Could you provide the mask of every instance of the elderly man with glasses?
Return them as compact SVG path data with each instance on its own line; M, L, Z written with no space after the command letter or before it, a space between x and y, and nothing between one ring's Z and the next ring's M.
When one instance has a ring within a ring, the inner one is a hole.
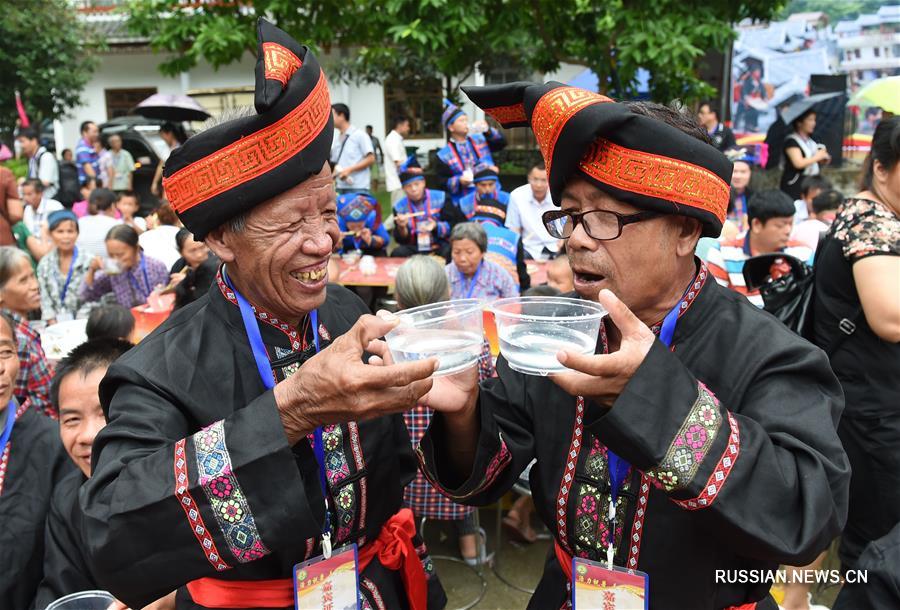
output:
M438 411L417 451L425 474L454 501L481 506L498 500L534 458L530 479L537 513L556 539L529 608L559 608L577 600L586 579L605 596L642 595L651 608L775 610L764 571L810 562L840 531L847 513L848 462L834 428L843 406L842 392L823 353L736 294L720 287L693 253L700 236L718 236L727 210L731 165L692 118L655 103L616 103L602 95L558 84L514 84L465 90L472 100L505 127L532 126L547 165L552 198L562 208L543 213L548 233L565 241L578 298L600 302L607 310L593 356L564 350L556 356L571 371L539 378L514 371L501 356L496 378L476 384L474 372L438 379L423 402ZM635 590L603 589L630 576L610 567L643 572Z

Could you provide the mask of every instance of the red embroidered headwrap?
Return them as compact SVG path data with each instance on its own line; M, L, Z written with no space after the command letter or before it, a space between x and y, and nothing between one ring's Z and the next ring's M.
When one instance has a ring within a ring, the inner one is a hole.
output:
M310 50L264 19L258 19L258 56L255 72L255 115L227 122L193 136L182 146L174 150L165 164L163 182L167 198L185 226L200 240L210 231L262 202L282 193L321 171L329 156L333 133L333 124L329 92L324 74Z
M507 85L462 88L472 101L505 127L531 126L547 167L552 200L558 205L566 182L575 174L588 180L615 198L645 209L691 216L701 221L704 235L716 237L720 234L728 206L732 163L715 148L665 123L633 112L625 105L593 92L551 81L542 85L518 81Z

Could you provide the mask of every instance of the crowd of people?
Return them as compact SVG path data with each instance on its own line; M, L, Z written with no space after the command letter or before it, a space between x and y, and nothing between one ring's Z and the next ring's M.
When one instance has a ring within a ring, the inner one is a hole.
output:
M133 161L114 135L102 147L96 123L86 122L74 157L78 196L63 181L63 165L27 127L17 135L29 169L21 182L0 167L0 307L0 495L1 608L41 608L71 592L105 588L131 608L291 607L297 593L293 565L309 560L326 562L353 543L361 608L443 608L447 597L416 524L421 517L454 522L462 558L472 565L486 559L473 511L503 498L528 468L531 496L520 498L503 522L521 542L534 542L533 513L554 542L529 608L564 608L581 573L573 566L613 565L651 575L643 587L651 608L776 609L767 582L715 582L716 571L816 568L838 536L843 569L867 569L882 586L846 586L834 608L893 607L887 591L900 580L900 414L900 118L882 117L856 193L845 197L820 172L831 158L812 141L814 111L797 118L785 144L781 189L753 189L754 163L707 102L696 116L651 102L623 102L557 83L467 87L466 94L499 127L473 121L448 99L441 119L448 141L436 154L437 189L402 144L410 119L397 116L382 144L350 122L351 108L330 101L314 54L262 19L255 110L218 122L186 140L180 127L166 128L172 152L152 184L164 203L146 218L132 182ZM397 325L397 315L372 313L352 291L328 282L328 261L341 251L407 258L396 274L394 293L399 310L456 299L562 295L597 301L607 309L594 353L558 352L569 373L535 378L514 370L484 342L478 366L451 377L434 377L436 358L394 362L382 337ZM763 286L748 282L745 266L772 254L771 282L800 265L812 274L811 329L801 336L771 315ZM206 164L277 132L292 110L310 100L309 138L216 185L196 178ZM507 193L493 155L506 144L501 128L530 125L545 158L528 169L527 183ZM52 364L43 352L40 329L85 319L86 341ZM174 292L174 310L158 331L134 345L132 309ZM652 171L626 176L616 170L635 158L653 169L681 172L665 190ZM378 152L392 210L385 219L371 181ZM807 585L787 586L782 608L812 609ZM531 286L527 260L547 260L547 285Z

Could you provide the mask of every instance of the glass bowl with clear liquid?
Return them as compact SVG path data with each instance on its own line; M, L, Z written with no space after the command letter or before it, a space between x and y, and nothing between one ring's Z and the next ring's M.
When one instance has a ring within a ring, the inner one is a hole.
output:
M527 374L540 376L570 371L558 361L556 354L563 349L593 355L596 347L601 320L608 312L598 303L574 298L560 297L514 297L495 301L490 308L494 315L499 337L500 351L512 369Z
M433 376L450 375L476 365L482 354L483 340L483 306L478 299L460 299L421 306L400 311L396 314L400 319L400 324L384 336L395 364L435 357L439 358L439 366Z

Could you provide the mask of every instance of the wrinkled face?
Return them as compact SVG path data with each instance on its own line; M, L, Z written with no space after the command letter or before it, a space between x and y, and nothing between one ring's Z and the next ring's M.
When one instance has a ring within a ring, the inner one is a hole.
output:
M227 264L228 273L251 302L287 320L297 320L324 302L327 280L327 263L335 247L341 242L336 210L336 201L330 169L327 162L317 175L254 208L247 217L245 229L238 234L224 229L221 240L229 251L217 252L218 245L211 241L211 247Z
M761 254L775 252L779 251L788 245L793 224L793 216L771 218L763 223L758 219L754 218L751 223L751 229L753 236L753 247Z
M33 269L28 260L21 258L16 269L4 286L0 290L0 306L11 310L21 315L26 315L30 312L40 307L40 297L38 283Z
M76 222L71 220L64 220L57 225L50 233L51 238L55 246L60 250L64 252L69 252L73 250L78 236L78 227Z
M422 199L426 187L426 183L424 179L417 179L403 185L403 189L405 193L410 201L418 202Z
M464 138L467 136L469 131L468 118L465 114L462 114L452 123L447 127L451 135L460 138Z
M527 178L532 190L534 199L538 201L542 201L545 198L549 188L547 174L546 170L541 170L534 167L529 173Z
M483 253L475 242L470 239L460 239L452 242L452 249L451 253L452 259L461 273L467 276L473 275L477 269L483 258Z
M17 345L13 333L6 321L0 320L0 405L7 405L11 399L15 388L15 381L18 375L19 369L19 361L17 353Z
M110 239L105 242L109 257L117 263L120 270L125 271L135 268L139 261L139 249L120 241L114 239Z
M482 180L475 184L478 195L481 196L493 194L496 192L496 180Z
M111 135L108 140L109 148L114 151L119 151L122 147L122 141L120 135Z
M566 259L562 258L552 261L547 268L547 284L564 294L574 290L574 278L573 273Z
M618 239L599 241L587 235L581 223L576 226L571 236L566 242L566 249L574 276L574 289L584 298L595 302L600 289L609 289L635 313L656 308L661 294L670 292L673 278L677 277L675 236L683 220L675 216L661 216L656 218L625 225ZM617 200L580 178L574 178L566 185L561 197L561 208L572 213L580 213L592 210L606 210L628 215L642 211L634 206Z
M39 207L42 197L42 192L40 192L31 184L23 184L22 189L23 199L25 203L35 208Z
M127 218L132 218L139 211L139 205L136 197L129 195L128 196L122 195L116 203L116 206L120 213Z
M16 139L20 145L23 154L28 157L32 157L36 152L39 146L38 140L21 136Z
M61 441L68 455L86 477L90 477L92 446L95 436L106 424L99 398L99 385L108 368L104 366L93 370L84 375L82 371L73 371L63 378L59 387L59 417Z
M209 249L205 243L195 241L191 235L184 243L180 253L184 258L190 268L195 268L207 260L209 255Z
M82 133L83 138L88 142L93 144L99 140L99 130L96 124L90 122Z
M751 177L751 168L745 161L736 161L733 165L733 170L731 182L731 187L739 191L742 191L747 188Z

